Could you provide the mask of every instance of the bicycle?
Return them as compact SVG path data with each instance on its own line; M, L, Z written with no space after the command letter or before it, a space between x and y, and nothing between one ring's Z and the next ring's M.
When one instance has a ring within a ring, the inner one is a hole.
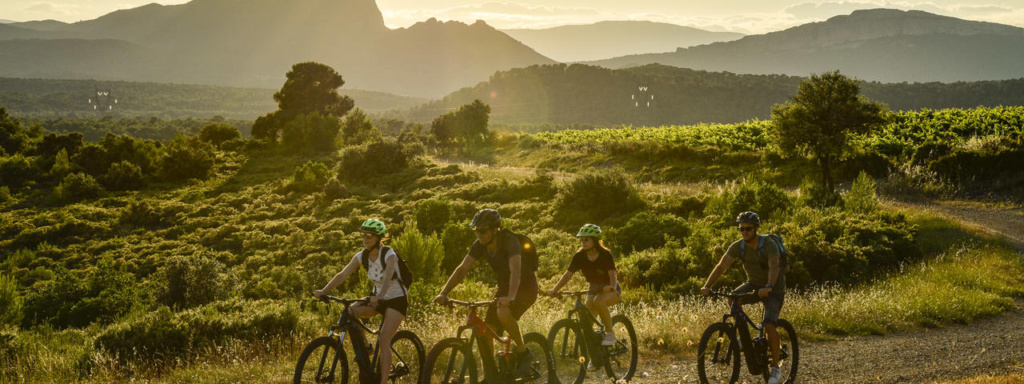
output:
M762 376L765 382L769 380L771 356L763 325L756 325L743 310L740 303L744 300L759 300L756 293L737 294L712 292L710 296L730 299L732 303L730 312L723 315L722 321L710 325L704 332L701 338L697 353L698 373L701 383L738 383L740 367L740 353L744 353L748 371L755 376ZM793 384L796 378L799 359L799 345L794 328L789 322L783 319L778 319L776 326L780 339L780 368L783 380L779 383ZM748 325L759 331L758 336L752 338ZM732 317L735 324L728 319Z
M555 368L556 375L562 384L574 383L579 384L583 383L588 367L592 366L596 369L603 367L608 378L615 382L621 380L630 381L636 371L638 356L637 338L635 330L629 318L622 314L614 315L611 319L615 333L620 337L613 346L603 346L602 342L606 333L604 325L593 316L583 303L582 296L593 292L585 291L562 291L557 296L575 296L575 304L564 319L557 321L549 332L548 339L555 357ZM593 329L596 324L598 330Z
M307 345L300 355L295 372L293 383L335 383L346 384L354 380L348 364L347 353L343 346L348 333L359 334L361 330L371 334L379 334L380 329L372 330L361 321L349 312L349 307L356 303L367 303L369 299L345 299L324 295L319 299L326 303L333 301L343 304L344 308L337 324L330 327L329 335L315 339ZM391 371L388 376L392 383L416 383L420 375L425 353L425 348L417 335L409 330L399 330L394 336L391 343L392 357ZM358 382L362 384L376 384L380 382L379 357L379 342L370 347L364 337L349 337L355 361L359 369Z
M538 333L532 332L523 335L526 348L532 352L534 359L531 363L531 373L525 377L515 377L514 372L518 366L517 355L511 350L512 341L510 336L501 337L477 315L477 309L495 304L496 300L477 302L468 302L456 300L448 300L449 306L458 305L469 308L466 323L458 328L456 336L439 341L428 353L421 383L462 384L477 384L477 361L473 353L473 347L478 338L490 336L503 345L503 349L491 357L480 356L480 358L494 358L497 372L489 373L486 382L490 384L497 383L505 383L552 382L552 374L554 367L553 359L546 339ZM467 338L462 335L467 330L471 331Z

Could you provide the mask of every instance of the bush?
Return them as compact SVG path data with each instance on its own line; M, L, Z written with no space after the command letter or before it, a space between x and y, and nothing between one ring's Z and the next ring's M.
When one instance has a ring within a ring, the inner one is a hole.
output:
M108 324L133 311L143 305L144 292L140 291L134 275L121 268L115 267L111 258L102 258L96 266L84 272L73 273L61 267L57 267L54 272L54 279L32 287L25 296L23 327L29 327L36 324L47 323L57 328L74 327L84 327L94 322Z
M643 209L646 204L640 196L638 188L632 180L620 169L589 172L579 176L560 188L554 204L554 211L557 220L567 228L577 227L585 223L603 223L611 225L618 219Z
M878 210L879 204L875 188L875 183L865 172L861 172L851 187L851 190L846 194L845 201L845 208L848 212L864 214L874 213Z
M132 226L140 228L153 228L159 226L161 222L161 216L154 210L150 204L144 201L132 201L122 212L118 219L119 224Z
M200 140L211 144L216 147L218 147L223 143L232 140L241 138L241 132L236 127L222 123L213 123L202 128L202 129L199 135Z
M172 360L183 355L190 350L192 330L190 326L177 318L167 307L161 306L155 311L131 321L114 325L106 329L97 336L94 342L96 348L105 351L121 362L135 359L142 360Z
M666 237L678 239L683 239L689 236L689 228L686 221L672 215L647 212L641 212L630 219L621 227L608 230L608 238L610 243L620 254L627 255L636 251L662 247L666 244Z
M351 192L343 185L340 182L336 176L330 178L324 186L323 190L325 198L332 200L343 199L351 196Z
M407 152L406 146L392 139L372 142L364 147L348 147L342 154L338 172L339 178L352 181L366 182L378 176L389 175L408 169L412 158Z
M0 326L5 325L19 325L22 317L22 299L18 292L18 286L15 280L6 274L0 274Z
M336 142L341 126L338 118L313 112L308 114L300 114L284 125L282 132L282 145L294 153L308 151L331 151L336 149Z
M443 274L450 274L461 262L471 246L476 239L476 236L471 228L464 222L452 221L446 225L441 235L441 239L444 252L444 258L440 264L440 272Z
M160 160L160 172L167 181L179 181L193 178L203 180L210 176L214 162L214 150L212 146L194 137L189 138L178 136L166 147L166 155Z
M445 250L440 239L434 235L425 235L414 227L410 227L393 241L393 247L400 256L405 259L412 273L420 284L437 281L439 269L436 267L443 262Z
M92 176L80 172L67 175L62 181L54 190L54 194L58 199L71 202L97 198L103 193L103 189Z
M122 161L117 163L112 164L103 179L103 185L109 190L114 191L137 190L141 188L143 184L141 168L127 161Z
M6 156L0 157L0 179L4 185L14 188L19 188L28 182L38 179L39 176L32 166L28 158L20 154L16 154L11 156Z
M178 256L168 259L166 263L157 273L155 279L157 284L156 297L159 302L175 309L190 308L209 303L215 300L226 298L229 294L229 288L226 283L226 278L224 274L225 266L217 260L200 253L196 253L190 256Z
M341 130L344 143L348 145L357 145L381 139L381 132L376 128L366 114L360 108L356 108L345 116Z
M445 200L436 200L432 199L422 201L417 204L415 216L418 230L422 233L427 234L440 234L451 219L454 213L451 204Z
M321 162L308 161L307 163L296 168L290 186L292 190L302 193L310 193L319 191L324 189L324 187L331 175L329 168Z

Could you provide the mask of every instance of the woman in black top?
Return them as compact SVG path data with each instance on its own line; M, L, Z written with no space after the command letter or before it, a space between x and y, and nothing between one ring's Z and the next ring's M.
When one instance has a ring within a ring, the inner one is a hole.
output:
M567 283L577 271L581 271L590 285L589 289L592 293L587 296L586 305L589 310L600 318L605 327L606 335L601 344L608 346L615 345L616 339L612 327L611 318L608 307L619 302L621 294L621 288L617 282L617 272L611 253L601 242L602 230L595 224L585 224L576 235L581 241L581 247L573 257L567 270L553 288L547 292L549 296L555 296L563 285Z

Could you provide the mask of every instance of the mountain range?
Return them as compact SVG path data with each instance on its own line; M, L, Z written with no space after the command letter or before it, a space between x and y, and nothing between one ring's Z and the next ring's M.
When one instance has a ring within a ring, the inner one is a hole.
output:
M570 25L544 29L506 29L501 31L548 57L561 62L574 62L603 59L628 55L649 53L674 51L678 48L735 40L741 38L743 34L728 32L714 32L672 24L643 21L605 21L586 25Z
M738 40L679 49L670 53L635 55L588 62L613 69L656 63L685 68L755 74L783 74L803 76L838 69L847 74L867 80L890 82L944 82L1024 78L1024 29L1006 25L965 20L918 11L905 11L885 9L855 11L849 15L834 17L823 22L807 24L768 34L747 36Z

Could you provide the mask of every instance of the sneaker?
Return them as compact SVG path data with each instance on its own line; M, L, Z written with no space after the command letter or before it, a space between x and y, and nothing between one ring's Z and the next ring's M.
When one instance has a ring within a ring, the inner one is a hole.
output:
M533 373L532 365L534 358L533 352L528 349L518 354L518 366L515 372L515 376L519 378L527 377Z
M587 365L587 371L595 371L599 369L599 367L595 366L592 361L589 361Z
M616 336L613 333L609 332L607 333L606 333L602 341L602 346L613 346L616 344L617 340Z
M781 373L780 368L776 367L772 367L770 375L769 374L768 384L778 384L781 380Z

